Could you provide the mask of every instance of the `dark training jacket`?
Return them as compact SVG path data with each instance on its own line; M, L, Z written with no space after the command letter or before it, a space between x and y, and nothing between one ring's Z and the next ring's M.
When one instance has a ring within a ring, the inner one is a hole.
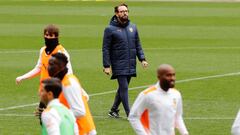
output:
M131 24L129 20L126 24L122 25L117 21L117 17L113 16L108 27L106 27L104 33L102 50L103 56L103 64L104 68L111 67L113 75L112 78L113 79L120 75L125 75L136 76L136 56L138 57L139 61L141 61L145 60L145 57L141 46L139 37L137 29L135 24Z

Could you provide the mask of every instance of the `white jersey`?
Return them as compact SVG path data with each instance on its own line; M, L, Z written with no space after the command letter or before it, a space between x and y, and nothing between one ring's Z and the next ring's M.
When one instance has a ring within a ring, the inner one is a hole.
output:
M177 128L181 134L182 135L188 135L188 132L185 126L182 116L182 101L180 92L174 89L170 89L166 92L160 88L159 83L159 81L156 85L149 88L139 94L132 107L128 118L137 135L175 135L175 128Z
M235 120L232 126L232 132L231 130L232 135L240 135L240 109Z
M61 122L61 118L57 111L53 108L50 108L52 109L46 111L46 110L43 112L41 117L42 119L43 124L47 126L46 127L48 135L60 135L60 127L59 129ZM75 118L72 112L70 110L70 115L71 113L73 120L74 118L74 133L75 135L79 135L78 128ZM59 106L63 106L59 101L58 99L55 99L51 101L48 105L48 106L55 105Z

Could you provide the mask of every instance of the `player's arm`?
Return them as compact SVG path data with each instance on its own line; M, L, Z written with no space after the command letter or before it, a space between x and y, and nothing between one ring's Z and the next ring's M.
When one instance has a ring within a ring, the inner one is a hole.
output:
M79 84L73 79L71 79L71 85L64 88L63 92L66 99L70 107L70 109L73 113L76 118L84 116L86 112L84 104L82 97L81 88Z
M179 131L181 135L189 135L189 134L185 125L182 115L183 115L182 102L181 94L179 92L179 97L178 101L179 100L177 104L177 110L175 120L175 126Z
M147 133L140 120L142 115L145 110L147 106L147 102L146 95L143 94L145 93L140 93L136 100L135 101L131 109L128 119L129 120L131 125L135 131L137 135L147 135Z
M82 94L87 100L88 102L89 100L89 96L86 91L82 88L81 87L82 93Z
M140 38L138 32L137 27L134 28L136 29L135 36L135 42L136 46L137 56L140 62L141 61L145 61L145 58L143 50L141 45Z
M52 109L51 110L47 112L43 112L42 115L42 122L44 126L45 124L47 131L48 135L60 135L60 117L57 112L56 110Z
M36 65L32 70L25 74L16 78L16 84L18 84L23 80L27 79L32 78L40 74L41 72L41 64L42 66L41 59L41 54L43 50L44 52L44 48L41 48L40 51L39 57L38 61Z
M111 65L110 56L110 52L112 40L112 32L108 26L106 29L105 27L104 34L102 48L103 59L103 63L104 71L107 75L110 75L111 73Z
M80 83L80 89L81 87L82 94L87 100L88 102L90 98L89 97L89 96L86 91L85 91L81 85L81 84L78 80L79 85Z
M233 124L232 127L231 131L232 135L240 135L240 109Z

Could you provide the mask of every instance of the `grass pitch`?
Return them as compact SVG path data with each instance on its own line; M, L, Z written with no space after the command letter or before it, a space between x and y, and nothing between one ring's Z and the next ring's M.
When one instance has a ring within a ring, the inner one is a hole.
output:
M4 109L4 108L35 103L39 101L37 94L38 82L38 78L24 81L20 86L15 86L15 78L20 75L32 69L37 62L38 52L43 43L42 30L48 24L57 24L60 28L60 41L69 52L71 56L72 65L75 75L78 76L83 86L90 95L114 90L117 86L116 81L110 81L108 76L104 75L102 71L102 56L101 51L103 32L113 14L113 7L119 3L115 2L36 2L32 1L20 2L6 2L0 1L0 8L0 92L0 135L35 135L40 134L40 128L37 118L31 116L36 106L31 106L13 109ZM240 3L219 3L163 2L128 2L130 13L130 20L138 26L140 36L146 57L150 65L148 69L144 71L138 63L138 77L131 80L130 88L149 85L153 84L157 81L155 71L158 65L162 63L167 63L171 64L176 68L177 76L177 80L182 80L219 75L223 75L229 73L238 73L240 68L240 37ZM240 106L240 84L239 86L240 79L238 75L232 75L177 83L176 87L181 91L183 98L185 123L191 135L229 135L231 126L238 110ZM130 125L126 119L114 119L108 118L107 113L111 106L114 98L114 93L91 96L89 103L99 135L133 135L134 133ZM130 104L132 104L138 93L145 88L141 88L129 91ZM124 116L123 108L120 115Z

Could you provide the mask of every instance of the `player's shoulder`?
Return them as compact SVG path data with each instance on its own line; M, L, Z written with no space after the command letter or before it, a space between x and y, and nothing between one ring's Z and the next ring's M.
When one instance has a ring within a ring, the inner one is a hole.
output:
M52 109L49 105L46 109L44 109L43 113L44 111L44 113L48 112Z
M151 86L143 91L141 92L145 95L147 95L157 90L157 88L154 84L154 86Z
M64 86L76 86L80 85L80 83L77 77L73 74L67 74L64 78L62 82Z
M49 106L43 111L41 116L44 123L45 123L49 122L50 118L52 121L53 119L56 120L60 120L60 117L58 111L53 107Z
M42 50L46 48L46 46L45 45L41 47L40 50Z
M57 52L62 53L64 53L65 55L69 55L68 54L67 50L63 47L64 46L60 44L60 45L57 46Z
M67 76L66 74L62 80L63 87L64 86L69 86L71 84L70 79L71 74L67 74Z
M69 80L75 82L79 82L78 78L73 74L69 74L67 75L69 79Z
M40 49L40 53L41 53L45 50L46 46L42 46Z
M43 118L44 117L48 117L50 114L54 113L54 109L50 106L47 107L47 109L46 107L42 113Z

